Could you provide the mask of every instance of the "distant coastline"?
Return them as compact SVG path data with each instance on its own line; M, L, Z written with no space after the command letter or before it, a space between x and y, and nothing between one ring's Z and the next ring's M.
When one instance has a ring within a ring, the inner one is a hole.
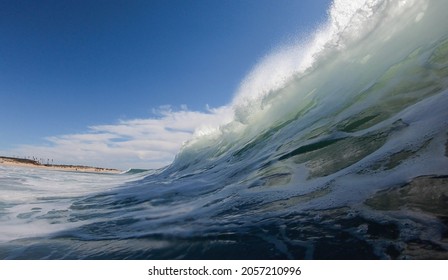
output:
M65 171L77 172L96 173L111 173L115 174L122 173L122 171L117 169L97 167L86 166L80 165L73 165L51 164L43 164L36 160L12 157L8 157L0 156L0 165L4 166L19 167L24 167L46 169L50 170Z

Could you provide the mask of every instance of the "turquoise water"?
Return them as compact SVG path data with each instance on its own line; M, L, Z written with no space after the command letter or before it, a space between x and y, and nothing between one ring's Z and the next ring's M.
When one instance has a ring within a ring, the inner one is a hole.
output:
M446 1L378 1L357 5L350 1L336 1L329 13L328 23L320 28L309 41L280 51L259 64L243 82L231 105L235 113L233 121L194 138L183 147L172 164L159 170L140 170L118 175L88 174L0 167L0 259L331 259L448 259L448 253L448 89L448 22Z

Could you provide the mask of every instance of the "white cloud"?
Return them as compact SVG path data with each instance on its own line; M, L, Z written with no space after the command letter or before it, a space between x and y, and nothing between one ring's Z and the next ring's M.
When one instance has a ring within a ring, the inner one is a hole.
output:
M183 144L194 136L203 134L231 121L233 117L233 110L229 107L223 107L211 109L207 107L207 112L190 111L186 106L182 106L180 110L176 111L169 106L164 106L154 111L156 117L145 119L122 120L115 124L90 126L87 133L72 134L47 137L48 145L23 145L6 153L25 157L27 156L53 159L54 163L69 164L77 164L118 168L122 169L133 168L159 168L171 163Z

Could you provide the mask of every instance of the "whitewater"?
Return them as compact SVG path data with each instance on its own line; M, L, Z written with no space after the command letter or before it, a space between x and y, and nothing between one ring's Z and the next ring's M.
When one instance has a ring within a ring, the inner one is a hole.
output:
M365 0L361 1L334 1L329 9L327 21L300 43L284 46L264 58L243 80L229 107L232 117L220 126L197 132L194 138L187 142L170 165L162 169L120 174L91 174L6 167L0 167L0 259L448 259L448 33L447 0Z

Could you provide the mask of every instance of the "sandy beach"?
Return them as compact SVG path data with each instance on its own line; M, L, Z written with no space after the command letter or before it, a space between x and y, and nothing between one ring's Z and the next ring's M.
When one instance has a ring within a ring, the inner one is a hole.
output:
M98 173L108 173L117 174L123 171L116 169L96 167L77 165L69 165L47 164L42 164L36 161L29 159L25 159L9 157L4 157L0 156L0 165L5 166L17 167L36 168L52 170L63 171L77 172Z

